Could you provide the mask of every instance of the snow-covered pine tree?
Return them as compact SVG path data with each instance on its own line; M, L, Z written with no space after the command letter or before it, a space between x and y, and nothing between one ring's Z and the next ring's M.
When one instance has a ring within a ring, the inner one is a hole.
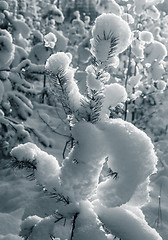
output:
M98 240L114 239L114 236L124 240L162 240L157 231L148 225L142 212L141 208L148 198L149 176L156 171L157 158L151 140L147 135L132 124L120 119L109 119L110 107L115 107L119 104L126 101L127 95L125 88L118 83L108 83L109 75L105 73L105 69L111 64L116 64L117 55L125 50L131 44L131 31L127 23L120 17L113 14L102 14L96 20L92 32L91 49L96 65L87 68L87 89L85 94L81 94L74 76L76 70L71 67L72 56L68 53L59 52L50 56L45 64L45 70L52 91L61 105L69 123L71 146L69 153L61 162L59 158L48 154L31 142L19 145L11 151L13 166L20 168L26 168L29 172L29 176L34 177L43 190L38 199L31 203L25 214L25 218L22 223L20 235L25 239L30 240L40 239L83 240L89 239ZM102 170L106 163L108 171L102 174ZM114 174L107 173L116 173L113 179ZM113 22L112 26L109 22Z

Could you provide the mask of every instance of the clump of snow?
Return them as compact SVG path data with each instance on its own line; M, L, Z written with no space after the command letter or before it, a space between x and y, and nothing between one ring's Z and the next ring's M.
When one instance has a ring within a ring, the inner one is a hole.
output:
M127 23L128 21L128 24L133 24L134 23L134 19L132 15L127 13L123 13L125 14L122 14L123 21L124 19Z
M161 62L167 55L167 50L165 45L158 41L154 41L152 42L148 45L146 46L144 50L144 54L146 55L144 62L144 63L148 63L152 64L155 61Z
M158 20L160 16L160 13L158 9L154 6L149 6L151 7L147 8L147 11L146 9L148 16L150 16L152 19L157 20Z
M95 70L92 65L89 65L85 70L87 73L87 77L86 82L87 80L87 86L91 89L96 90L100 90L103 86L102 82L100 81L99 80L96 75Z
M114 14L103 14L96 18L95 24L92 30L93 37L90 41L91 45L91 53L95 56L98 61L103 62L110 60L111 56L117 55L122 52L130 45L132 39L131 35L132 36L130 28L127 22L125 21L120 17Z
M46 70L48 70L55 74L57 74L62 70L66 71L68 69L71 62L71 58L69 54L63 52L60 52L53 54L48 58L45 67L46 65Z
M162 61L161 62L155 61L151 64L151 68L150 68L152 76L152 79L157 80L161 79L162 76L165 72L164 65Z
M57 159L51 155L49 155L44 151L43 151L34 144L30 142L27 143L18 145L18 146L12 149L11 154L13 158L18 160L19 161L24 161L29 162L35 164L36 168L35 175L37 181L48 189L52 189L58 185L59 185L59 180L60 168Z
M38 43L43 41L43 34L38 30L33 30L32 33L32 44L34 45Z
M16 147L12 149L11 153L12 157L16 158L18 161L27 160L33 161L35 159L38 152L38 148L35 144L31 143L27 143L25 144L20 144Z
M102 0L98 0L96 4L96 8L97 12L101 14L104 13L113 13L120 16L122 11L121 10L120 4L119 6L116 2L117 1L111 0L105 0L107 1Z
M40 42L38 43L34 46L31 49L29 53L28 59L26 59L26 60L30 59L31 63L38 64L36 65L45 64L46 61L51 54L51 49L46 47L45 47L44 43Z
M117 83L112 83L114 84L107 85L105 86L104 95L105 96L103 100L102 106L100 114L102 120L106 115L109 116L109 110L110 106L112 108L116 107L119 103L124 102L126 101L127 97L127 93L125 88L119 84Z
M8 97L9 102L12 103L13 103L13 113L14 113L20 117L21 118L25 120L27 119L27 117L31 115L33 111L32 112L33 106L30 100L21 93L17 91L9 91L7 95Z
M134 5L135 13L139 15L140 15L145 11L147 12L148 16L150 16L152 19L157 20L159 18L160 14L160 13L156 7L154 6L157 5L159 3L161 3L165 0L144 0L138 1L140 0L134 0Z
M139 84L140 80L141 80L142 76L141 74L138 74L134 76L131 76L128 80L129 85L132 87L134 87Z
M7 2L5 1L1 1L0 4L0 9L1 11L9 9L7 8L9 7Z
M146 0L140 0L142 1L136 0L134 0L134 6L136 14L140 15L144 10L146 2Z
M21 34L23 38L28 38L30 33L30 29L26 23L21 20L13 20L12 23L14 31L13 33L16 38L19 34Z
M138 39L134 39L132 42L132 44L131 48L132 46L131 50L134 55L138 58L143 59L144 57L144 46L143 42Z
M162 240L162 239L155 229L151 228L145 220L145 217L140 209L135 207L131 207L124 205L120 207L110 208L108 208L102 205L99 201L96 201L92 204L94 204L94 209L98 216L100 220L104 223L105 227L107 227L110 232L119 238L126 240L143 240L141 239L150 240Z
M36 178L37 179L39 183L43 184L47 189L51 189L57 186L59 182L59 180L60 168L58 162L54 156L50 155L49 155L45 152L41 150L37 157L37 170L35 174Z
M4 30L0 29L0 57L1 55L0 60L0 69L7 69L11 63L14 57L14 54L15 48L12 42L12 37L10 33L6 30Z
M55 6L57 5L51 4L47 4L43 10L42 17L43 18L45 19L46 18L50 16L52 16L57 23L62 23L64 20L64 16L62 12Z
M28 57L28 55L27 51L23 48L19 46L15 45L15 51L14 58L12 62L11 67L15 67L19 65L21 61L22 61Z
M20 236L25 237L23 238L28 238L30 234L31 233L33 228L36 224L42 220L42 218L38 216L34 215L35 216L30 216L28 217L22 222L21 227Z
M37 216L31 216L24 220L21 226L21 236L25 237L29 236L28 240L35 240L39 239L44 240L50 239L53 234L54 227L55 223L55 219L53 216L49 216L44 218L43 219Z
M53 49L57 40L56 35L55 37L55 33L54 35L52 32L49 33L44 36L44 43L45 47L49 47Z
M46 29L46 34L50 32L54 33L57 39L57 41L54 48L55 52L66 52L66 50L69 39L64 36L62 31L59 31L52 27L48 26Z
M141 31L143 32L139 32L139 38L140 40L145 42L148 43L152 42L154 40L153 35L151 32L147 31Z
M115 181L113 178L110 178L105 181L100 183L97 190L97 195L101 202L108 207L112 207L119 206L129 201L132 197L134 193L138 186L146 180L152 173L156 171L156 167L157 159L151 139L142 131L137 128L132 124L124 121L121 119L112 119L106 122L100 123L99 129L101 129L106 137L106 139L104 143L107 147L108 165L113 171L118 173L118 177Z
M167 85L167 83L163 80L159 80L155 83L157 84L157 89L161 91L164 91Z

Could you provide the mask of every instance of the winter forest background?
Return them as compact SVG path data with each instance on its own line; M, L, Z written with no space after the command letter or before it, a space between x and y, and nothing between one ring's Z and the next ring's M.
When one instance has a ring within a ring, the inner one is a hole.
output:
M0 0L0 240L137 240L168 240L168 232L168 96L168 0L158 0L8 0L4 1Z

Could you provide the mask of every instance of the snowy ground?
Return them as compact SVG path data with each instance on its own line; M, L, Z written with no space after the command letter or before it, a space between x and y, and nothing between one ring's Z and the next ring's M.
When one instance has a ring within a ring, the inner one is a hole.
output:
M20 176L17 176L18 173L13 171L13 170L6 168L2 168L2 165L0 171L1 172L0 177L0 239L15 239L13 238L8 235L9 234L17 235L19 233L20 223L21 225L21 220L24 210L26 203L34 197L36 193L35 191L33 182L30 182ZM7 236L8 237L4 238L3 237L7 235Z

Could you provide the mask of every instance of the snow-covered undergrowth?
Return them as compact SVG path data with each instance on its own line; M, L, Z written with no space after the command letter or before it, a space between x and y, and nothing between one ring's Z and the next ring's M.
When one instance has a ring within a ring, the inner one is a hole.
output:
M116 0L81 2L77 0L73 1L33 1L29 3L18 1L0 0L0 151L0 163L2 176L0 180L0 239L45 240L53 239L62 240L111 240L115 239L128 240L166 240L167 224L168 220L166 202L167 166L167 124L166 120L167 112L166 94L167 90L167 38L168 20L164 12L160 12L157 7L165 1L160 0L142 1L130 0L126 1Z

